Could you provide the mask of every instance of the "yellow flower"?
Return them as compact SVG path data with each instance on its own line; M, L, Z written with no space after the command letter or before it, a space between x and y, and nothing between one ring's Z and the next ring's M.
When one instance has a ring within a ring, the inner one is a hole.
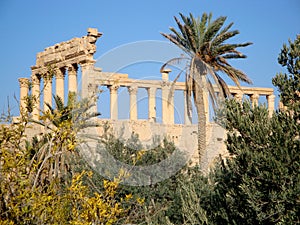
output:
M138 196L137 200L138 204L143 205L145 200L144 198L139 198Z
M125 195L125 198L127 201L131 199L132 198L132 194L131 193L127 195Z

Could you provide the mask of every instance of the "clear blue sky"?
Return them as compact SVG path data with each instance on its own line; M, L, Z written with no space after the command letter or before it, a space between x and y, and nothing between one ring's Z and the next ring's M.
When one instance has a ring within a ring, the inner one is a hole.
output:
M104 1L98 0L79 1L75 0L49 1L28 0L24 1L8 0L0 0L0 47L1 51L0 58L1 71L0 80L0 111L7 105L7 96L10 96L11 103L16 111L17 106L13 99L13 95L19 96L19 88L17 78L22 77L29 77L31 73L30 68L35 62L36 53L42 51L46 47L72 38L84 36L88 27L96 27L104 34L97 43L97 51L95 58L120 45L142 40L164 40L159 32L168 32L168 26L176 26L173 17L180 12L186 14L190 12L199 16L204 12L212 12L215 18L223 15L228 17L227 23L234 22L234 29L238 29L242 33L232 41L241 42L251 41L255 44L246 48L242 51L249 56L235 65L248 74L256 86L272 87L271 78L283 69L277 64L277 56L282 46L289 38L294 39L299 31L300 14L300 0L292 0L277 1L271 0L250 0L246 1L236 0L164 0L160 1L156 0L129 0L125 1L117 0Z

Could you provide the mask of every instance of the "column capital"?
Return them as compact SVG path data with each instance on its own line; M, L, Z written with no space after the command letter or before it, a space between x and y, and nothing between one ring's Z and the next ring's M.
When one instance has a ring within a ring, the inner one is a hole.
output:
M27 78L20 78L18 79L20 87L23 88L28 88L29 86L29 79Z
M255 93L249 96L254 99L258 99L260 95L257 93Z
M156 87L148 87L145 89L149 92L147 93L155 93L157 89Z
M55 75L56 79L64 79L65 75L65 69L63 68L56 68L55 71Z
M255 94L250 95L250 98L253 106L256 105L258 105L259 96L261 96L257 93L253 93Z
M47 82L49 83L50 81L52 83L53 74L51 73L44 73L43 75L42 73L42 78Z
M68 75L72 74L76 74L78 69L78 65L76 64L69 64L68 66L67 64Z
M268 95L266 96L268 101L275 101L276 96L273 94L272 95Z
M111 92L114 92L118 90L119 86L120 85L109 85L108 87Z
M138 87L136 86L128 86L127 89L128 87L128 92L131 94L136 95L137 93Z
M94 65L96 61L94 60L90 60L88 61L84 61L79 63L79 65L80 65L82 69L87 69L89 67L94 67Z
M234 94L234 98L238 101L242 101L243 99L243 93L242 92L238 92Z
M39 85L40 83L41 76L36 74L32 74L31 77L31 81L33 85Z

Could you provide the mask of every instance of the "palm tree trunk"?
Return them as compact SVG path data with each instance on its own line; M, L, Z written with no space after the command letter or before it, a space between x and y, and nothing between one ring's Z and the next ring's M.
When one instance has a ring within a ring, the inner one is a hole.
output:
M197 99L195 99L196 105L197 114L198 120L198 145L199 165L202 171L202 168L203 170L201 163L205 154L206 148L206 118L205 105L205 101L204 97L205 97L203 89L199 88L198 93Z

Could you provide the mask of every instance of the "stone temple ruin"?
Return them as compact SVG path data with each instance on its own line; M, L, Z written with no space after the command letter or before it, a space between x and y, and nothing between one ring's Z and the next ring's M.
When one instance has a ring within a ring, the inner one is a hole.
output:
M184 113L184 124L175 124L174 119L174 92L170 96L170 91L181 91L185 94L185 82L175 82L174 90L170 88L172 83L168 77L171 70L162 71L161 76L162 80L138 80L129 78L127 74L104 72L99 68L95 67L95 61L93 56L96 51L96 41L102 34L97 29L89 28L87 35L80 38L74 38L68 41L59 43L47 48L42 52L37 53L36 64L31 67L32 74L30 78L19 78L20 90L20 111L26 110L25 104L25 98L28 94L29 90L29 82L32 86L31 93L36 97L37 101L32 113L32 118L38 121L41 110L47 109L45 103L52 105L52 98L53 94L60 96L64 100L65 92L74 92L82 95L80 97L89 97L96 93L99 88L104 86L108 88L110 93L109 101L109 105L101 105L98 107L109 107L110 111L110 118L106 119L97 118L99 123L103 123L108 122L117 136L129 137L132 132L138 134L140 139L145 143L150 142L154 135L170 137L178 147L190 146L194 146L195 154L195 158L197 158L197 125L191 123L186 110ZM207 128L207 144L209 150L203 160L203 163L211 162L215 157L226 152L224 141L226 135L224 129L212 122L208 121L209 107L207 102L205 111L208 122ZM253 104L258 104L258 100L262 96L266 98L268 108L271 116L274 106L275 97L272 88L248 87L239 88L231 85L229 89L233 97L242 102L243 97L247 96ZM118 120L118 88L123 87L128 88L130 109L128 120ZM138 89L146 89L148 94L148 119L142 120L138 119L137 101L137 93ZM161 124L157 122L156 104L157 90L161 90L161 114L162 119ZM79 67L81 70L81 86L79 86L78 75ZM66 91L64 83L68 78L68 87ZM103 128L99 127L99 134L103 133ZM122 134L117 128L123 127ZM41 97L41 91L43 91L43 103ZM55 89L54 91L52 85L55 81ZM49 68L54 68L51 74ZM185 99L181 105L186 105ZM91 110L97 110L96 106Z

